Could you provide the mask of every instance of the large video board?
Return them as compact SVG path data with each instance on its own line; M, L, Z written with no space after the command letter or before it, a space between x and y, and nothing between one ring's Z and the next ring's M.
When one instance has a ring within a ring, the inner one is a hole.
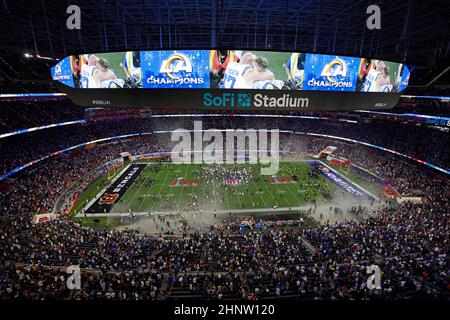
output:
M161 89L207 89L284 90L371 92L399 93L407 87L409 79L409 70L407 66L399 63L380 60L342 56L288 52L229 50L164 50L162 51L130 51L74 55L66 57L60 61L51 69L52 79L72 88L95 89L130 88Z

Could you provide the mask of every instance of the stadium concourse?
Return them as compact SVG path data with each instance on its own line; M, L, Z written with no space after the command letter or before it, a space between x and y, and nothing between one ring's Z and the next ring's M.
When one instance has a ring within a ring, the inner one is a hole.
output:
M228 115L181 117L167 117L162 114L151 114L141 119L118 119L98 120L85 117L84 108L73 106L66 98L54 101L2 102L2 110L6 110L2 123L2 133L31 127L76 120L87 121L0 138L2 161L0 173L7 176L1 183L1 217L0 298L5 299L77 299L81 300L124 299L134 300L203 298L208 299L258 299L292 297L303 299L448 299L449 281L448 265L449 243L449 204L450 185L447 174L410 159L371 147L328 137L282 133L280 148L307 158L318 153L329 145L337 146L336 156L352 160L352 173L363 181L372 182L374 176L382 177L400 197L420 197L420 202L395 202L380 192L380 204L370 208L370 214L363 219L343 219L338 204L328 211L337 219L322 219L313 224L306 223L313 209L298 216L286 216L292 222L288 225L275 216L270 217L276 223L267 223L267 219L249 215L226 215L220 219L220 228L215 224L201 231L182 220L169 224L164 216L154 216L149 223L158 226L158 232L147 234L138 230L100 229L68 214L43 223L35 223L32 218L37 214L68 211L75 195L80 193L109 168L101 166L126 152L133 155L170 151L173 145L168 134L154 132L191 127L194 119L203 121L203 128L268 128L340 137L364 142L394 150L449 170L449 132L418 125L359 117L355 122L355 114L338 117L325 113L304 115L311 118L242 117ZM83 282L81 290L68 290L64 278L66 267L73 264L81 266ZM366 288L366 268L375 263L382 269L383 286L379 291ZM102 141L62 153L57 151L94 140L137 133L153 134ZM49 154L53 155L8 176L15 169ZM242 222L252 221L251 228L241 229ZM39 114L35 119L27 114ZM357 213L357 207L348 209ZM256 228L258 223L265 227Z

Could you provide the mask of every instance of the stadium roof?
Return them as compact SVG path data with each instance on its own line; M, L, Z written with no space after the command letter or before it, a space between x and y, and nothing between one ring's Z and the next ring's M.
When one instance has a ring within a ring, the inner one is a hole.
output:
M114 51L128 49L189 48L208 48L212 47L274 49L329 53L375 57L425 65L450 58L450 1L420 0L401 1L397 0L381 1L357 0L269 0L184 0L91 0L87 1L15 0L0 0L2 27L0 39L0 48L33 53L58 58L74 52ZM370 30L366 29L366 7L374 2L381 7L381 30ZM75 3L81 7L81 30L67 30L66 25L66 7Z

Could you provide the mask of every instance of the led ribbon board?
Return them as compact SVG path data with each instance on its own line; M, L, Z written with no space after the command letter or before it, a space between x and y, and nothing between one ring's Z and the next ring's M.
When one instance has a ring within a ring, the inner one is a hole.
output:
M73 55L64 58L51 68L52 78L65 93L76 103L84 106L111 107L143 107L157 109L212 110L271 111L349 110L358 109L387 109L393 107L408 84L410 73L407 66L399 63L373 59L342 56L289 52L254 51L238 50L164 50L162 51L131 51Z

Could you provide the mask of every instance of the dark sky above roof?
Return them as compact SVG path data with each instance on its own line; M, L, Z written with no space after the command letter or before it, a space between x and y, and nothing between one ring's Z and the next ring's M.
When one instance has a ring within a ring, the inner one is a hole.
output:
M450 1L424 0L420 1L316 0L305 1L279 0L193 0L91 0L87 1L23 0L0 0L1 20L0 49L18 50L58 58L76 52L115 51L127 49L190 48L209 48L213 47L254 49L289 50L341 54L373 57L424 65L433 62L450 59ZM374 2L381 7L381 30L367 30L366 25L366 7ZM81 7L81 30L67 30L66 25L66 7L72 3Z

